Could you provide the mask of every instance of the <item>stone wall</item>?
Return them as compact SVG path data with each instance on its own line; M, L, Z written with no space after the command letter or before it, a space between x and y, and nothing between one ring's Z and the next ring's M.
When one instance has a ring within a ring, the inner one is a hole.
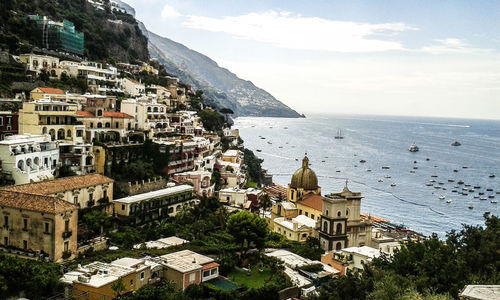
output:
M151 178L147 180L138 181L134 182L115 182L115 184L119 185L122 191L126 192L130 196L138 194L145 193L157 190L166 188L168 183L168 179L163 177L159 176L157 177Z

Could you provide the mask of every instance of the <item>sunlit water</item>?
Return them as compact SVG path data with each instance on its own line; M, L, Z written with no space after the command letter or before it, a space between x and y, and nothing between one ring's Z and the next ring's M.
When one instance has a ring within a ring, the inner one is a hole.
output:
M487 211L498 216L500 204L491 203L492 199L500 200L500 169L500 121L480 120L367 116L327 115L317 115L302 119L266 118L237 118L234 126L239 129L246 146L264 160L263 167L273 174L274 182L287 186L293 172L301 166L301 160L306 152L324 193L340 192L348 178L350 190L363 192L362 212L388 218L393 222L400 223L425 234L437 233L441 236L452 229L460 229L462 224L483 224L483 214ZM481 186L466 196L452 191L462 192L464 185L454 188L460 179L472 186ZM414 142L421 148L419 152L409 152L408 147ZM493 194L496 198L484 200L473 198L483 191L485 198ZM433 179L446 190L425 185ZM345 139L334 138L340 128ZM456 147L450 146L456 139L463 145ZM488 174L495 174L496 178L490 178ZM440 200L438 196L445 196L446 200ZM381 168L390 165L390 170ZM491 187L492 193L485 190ZM456 181L450 184L449 179ZM359 162L366 159L366 163Z

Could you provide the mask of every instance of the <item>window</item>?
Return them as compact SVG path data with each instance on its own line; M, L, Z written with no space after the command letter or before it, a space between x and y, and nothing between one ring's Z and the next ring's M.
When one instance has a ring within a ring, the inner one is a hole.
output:
M77 130L76 133L77 138L78 137L82 137L83 135L83 130Z
M323 230L324 232L328 232L328 223L325 221L323 225Z
M130 280L130 286L133 286L133 280Z
M4 216L4 227L7 228L9 227L9 223L8 225L9 221L8 223L9 219L8 216Z
M210 272L211 271L207 270L203 272L203 277L207 277L210 276Z
M350 215L349 214L349 210L347 208L346 210L346 216Z
M342 224L340 223L338 223L336 227L336 232L337 234L341 234L342 232Z
M78 196L74 196L74 204L77 204L78 202Z
M94 128L94 123L91 122L90 124L90 128Z
M27 229L28 225L28 219L24 218L23 221L23 230L27 230L28 228Z
M115 128L119 128L119 122L115 122Z
M125 211L125 206L126 205L122 204L121 209L123 211Z
M97 112L97 116L102 116L102 110L98 110Z
M303 235L302 233L302 238L307 238L307 234L305 232Z
M143 272L141 272L140 277L141 281L142 280L145 278L145 273Z
M92 201L93 199L93 193L89 193L89 201Z
M0 117L0 126L4 125L3 124L3 117Z
M27 250L26 249L28 248L28 244L27 240L23 240L23 249Z
M217 268L215 268L211 270L211 275L215 275L217 272Z
M49 224L50 223L46 222L44 224L44 231L45 233L49 233Z
M71 130L67 130L67 137L71 137L72 135L72 134Z
M196 275L195 273L191 273L190 275L189 273L189 282L191 283L195 281Z
M70 242L66 241L64 243L64 252L68 252L69 250L69 243Z
M339 211L338 210L337 216L340 217L341 216L341 212Z
M311 218L314 219L315 215L313 214L311 214Z
M302 210L300 208L299 213L301 216L302 214Z
M69 230L69 220L65 220L65 231L68 232Z
M326 216L328 216L329 212L330 211L326 210Z
M305 216L308 216L308 212L305 212Z

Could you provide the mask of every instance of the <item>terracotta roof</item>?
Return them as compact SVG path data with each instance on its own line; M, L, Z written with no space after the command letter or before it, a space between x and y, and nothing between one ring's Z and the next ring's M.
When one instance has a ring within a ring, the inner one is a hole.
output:
M322 205L323 203L322 198L324 198L320 195L313 194L310 194L303 196L302 200L297 203L299 204L310 207L316 210L321 211L322 211Z
M26 193L34 193L42 195L50 195L55 194L59 192L76 189L99 185L99 184L112 183L113 179L107 177L100 174L89 174L87 175L75 176L57 179L51 181L47 181L36 183L32 183L4 188L4 190Z
M94 117L94 116L91 112L83 111L76 111L76 115L86 117Z
M53 88L43 88L41 87L37 89L41 90L43 93L52 94L64 94L62 95L66 94L61 89Z
M219 264L215 262L211 262L211 263L206 264L202 266L202 270L205 270L212 269L219 266Z
M274 185L265 188L266 193L268 193L271 197L275 198L279 198L279 195L282 195L281 196L284 201L287 197L287 188L284 186L274 183L272 184Z
M125 113L119 112L103 112L103 116L105 117L122 118L134 118L130 115Z
M33 211L56 214L70 210L74 210L79 208L77 206L68 202L55 197L42 195L24 193L20 192L8 191L4 190L0 190L0 206L4 207L8 207Z

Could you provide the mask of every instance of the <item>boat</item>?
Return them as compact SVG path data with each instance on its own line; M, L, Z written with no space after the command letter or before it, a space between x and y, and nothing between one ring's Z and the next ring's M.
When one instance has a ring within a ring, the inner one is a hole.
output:
M325 160L322 160L322 162L325 162Z
M382 169L390 169L390 166L382 166Z
M495 198L495 195L491 194L493 195L489 195L488 198Z
M415 169L415 170L419 168L415 166L412 168Z
M415 173L415 171L414 170L410 170L410 173Z
M464 196L467 196L469 194L467 193L462 192L463 197Z
M459 185L463 184L465 183L461 180L457 182Z
M372 170L371 169L367 169L367 172L371 172Z
M434 186L435 189L440 189L442 187L440 186Z
M447 190L444 186L442 189L443 190Z
M363 159L358 162L362 163L365 163L367 161Z
M471 193L476 191L474 190L476 189L469 189L469 193L470 191Z
M439 198L440 200L444 200L446 198L444 197L446 196L443 195L439 196Z
M493 174L489 174L490 179L491 178L494 178L496 176Z
M459 171L456 169L454 169L453 172L457 173Z
M408 151L413 152L418 152L419 150L418 146L414 143L408 148Z
M474 195L473 198L478 199L480 197L478 195Z
M273 144L269 141L266 143L271 144Z
M379 179L378 182L383 182L383 179Z
M385 175L384 178L391 178L391 176L389 175Z
M339 130L338 128L337 133L334 138L337 139L343 139L344 137L342 136L342 132L340 128Z
M484 195L484 192L479 192L479 195Z
M449 182L451 183L455 181L452 179L448 179L448 183Z
M466 182L465 186L468 187L472 186L470 185L472 184L467 184Z
M432 179L428 181L431 182L433 183L437 181L433 179Z
M288 129L288 127L284 127L284 129Z
M340 170L336 170L336 172L342 172Z
M393 183L389 186L394 187L397 185L394 183Z
M496 194L500 194L500 191L497 191Z
M259 137L262 139L267 139L264 137Z
M429 182L430 183L426 183L426 186L433 186L433 184Z
M426 158L426 161L430 161L430 158Z
M481 197L480 200L487 200L487 198L485 197Z
M444 185L444 183L442 182L440 182L437 184Z
M437 175L431 175L431 177L436 178L439 176Z
M452 192L457 192L457 190L452 190Z
M262 152L262 150L260 149L256 149L257 152Z
M464 169L465 169L469 168L466 166L461 167Z
M476 189L480 189L482 187L478 186L475 186L472 188Z
M412 163L416 164L418 162L416 160Z
M491 200L490 203L496 204L497 202L497 200Z
M453 200L450 199L446 200L446 203L451 203L452 201Z
M493 189L489 188L487 188L486 191L493 191Z
M454 142L450 145L453 146L459 146L462 144L457 141Z
M473 209L475 207L473 205L469 205L468 207L469 209Z

